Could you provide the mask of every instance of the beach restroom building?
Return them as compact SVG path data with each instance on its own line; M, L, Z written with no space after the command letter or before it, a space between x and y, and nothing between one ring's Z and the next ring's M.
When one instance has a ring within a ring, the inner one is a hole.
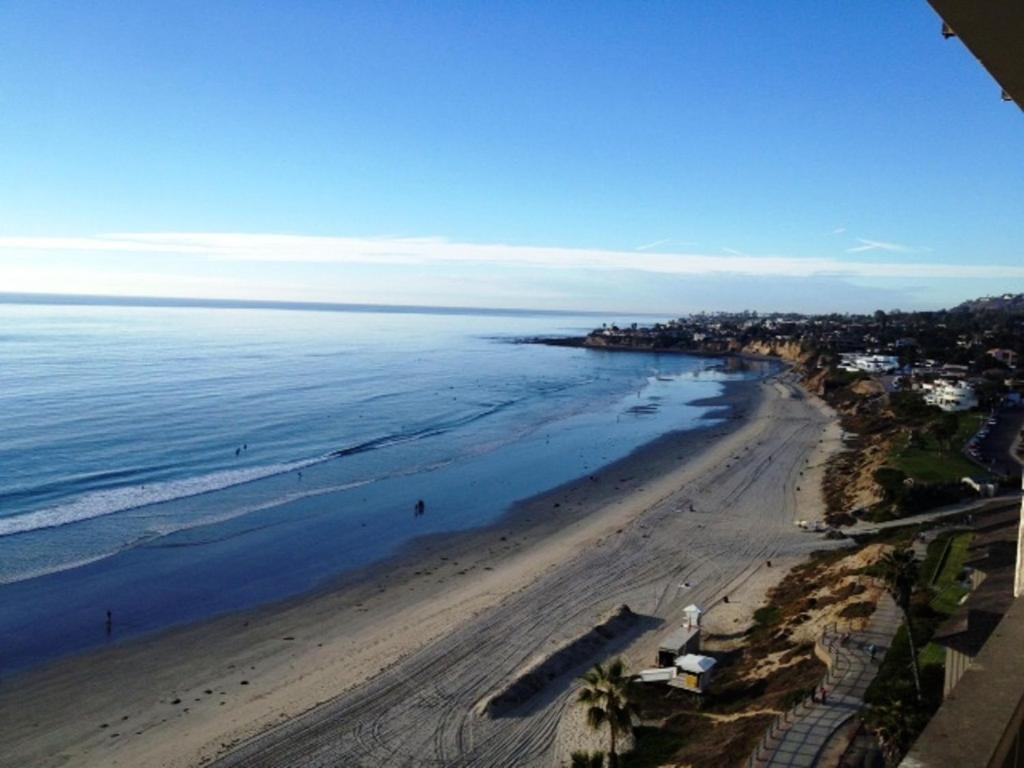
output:
M697 693L702 693L710 683L713 674L713 670L717 662L714 658L697 654L687 654L675 659L675 665L678 670L677 676L669 681L668 685Z
M638 677L642 682L657 683L666 683L673 687L700 694L704 692L710 682L716 662L714 658L701 655L700 622L702 611L695 605L689 605L684 610L684 624L663 637L659 645L656 660L657 667L640 671Z
M700 624L701 610L695 605L691 604L684 609L685 618L683 625L664 637L659 645L656 661L658 667L674 667L677 657L698 653L701 647L700 638Z

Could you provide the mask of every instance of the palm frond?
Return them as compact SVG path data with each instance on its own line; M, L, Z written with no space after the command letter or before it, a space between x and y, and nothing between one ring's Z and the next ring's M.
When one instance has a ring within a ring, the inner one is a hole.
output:
M625 664L619 656L611 662L608 669L607 676L610 680L616 681L620 681L623 679L625 671Z
M602 697L601 692L595 689L585 687L580 690L578 698L579 703L586 704L597 703Z

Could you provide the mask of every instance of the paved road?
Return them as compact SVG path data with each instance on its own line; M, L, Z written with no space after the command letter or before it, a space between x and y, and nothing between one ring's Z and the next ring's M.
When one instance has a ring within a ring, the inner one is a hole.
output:
M1021 431L1024 427L1024 406L1015 408L1001 408L996 415L996 424L991 428L988 436L979 443L980 462L996 473L1003 475L1019 476L1022 468L1021 462L1014 453Z

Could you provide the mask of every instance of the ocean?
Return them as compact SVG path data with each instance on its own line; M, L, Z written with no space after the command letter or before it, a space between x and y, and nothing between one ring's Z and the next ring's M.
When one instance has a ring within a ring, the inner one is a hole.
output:
M488 312L183 306L31 304L0 300L0 671L19 669L106 643L102 616L112 609L122 639L301 594L389 556L424 535L459 531L493 523L515 503L598 469L669 431L708 426L707 409L692 403L719 394L727 380L752 374L725 373L720 360L679 355L627 354L519 343L532 335L579 335L602 323L636 318Z

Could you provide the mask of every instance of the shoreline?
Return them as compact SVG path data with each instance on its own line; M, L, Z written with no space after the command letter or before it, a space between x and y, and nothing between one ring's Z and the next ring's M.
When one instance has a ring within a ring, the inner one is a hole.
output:
M706 437L724 438L743 425L743 420L750 412L751 392L756 397L759 380L723 382L723 394L693 401L689 405L711 409L699 418L703 425L687 429L670 431L637 448L625 456L584 475L516 502L491 523L454 532L423 534L408 542L391 555L377 562L338 576L308 593L265 607L270 609L293 602L300 603L310 598L386 578L392 578L397 569L415 570L426 555L441 557L441 551L461 552L481 546L495 547L503 535L508 540L501 556L507 557L522 546L585 520L587 503L597 497L601 503L626 499L678 463L682 451L705 448ZM606 483L613 483L614 487L610 492Z
M0 692L0 721L7 724L11 758L0 758L0 765L56 765L73 756L75 764L188 766L206 761L236 745L399 666L432 643L521 595L540 579L558 571L568 555L587 543L604 542L679 490L679 479L708 470L707 465L738 448L736 435L756 429L766 394L778 385L779 374L769 380L729 383L721 396L696 404L734 408L726 422L666 435L596 472L597 479L582 478L521 502L490 526L454 534L438 534L416 540L396 555L355 576L344 576L302 597L134 640L119 646L70 657L4 680ZM717 408L704 418L721 417ZM762 393L752 399L744 389Z
M185 631L219 619L277 610L313 597L375 581L391 573L396 567L415 566L421 557L440 548L465 549L467 545L459 540L464 537L485 541L505 533L514 544L501 548L507 550L519 547L524 527L529 529L534 539L577 519L581 501L571 508L554 501L554 507L545 500L561 495L578 495L590 486L588 478L614 474L624 468L629 478L617 491L626 496L638 486L637 477L642 474L653 476L659 472L650 468L663 451L675 445L689 449L692 442L702 442L711 430L717 435L726 433L724 427L737 418L738 405L745 399L740 393L755 388L759 379L721 381L721 394L692 400L688 405L705 409L695 426L670 431L638 447L628 454L593 471L511 503L493 521L470 527L434 533L422 533L402 544L394 551L368 563L343 570L323 582L300 593L225 612L203 616L197 619L131 635L124 639L70 651L39 662L4 669L0 658L0 672L3 681L10 681L61 662L113 650L129 643L147 642L178 631ZM72 568L57 574L74 573Z
M642 381L622 388L597 380L591 390L601 398L578 400L572 390L558 390L561 407L541 401L528 406L522 421L516 406L506 409L502 400L491 405L508 412L459 433L450 449L446 437L407 441L392 453L369 451L350 460L321 463L304 474L286 473L157 507L53 531L57 542L69 541L73 552L89 550L91 531L98 531L103 556L82 558L80 567L50 569L45 575L0 585L0 592L11 607L0 620L0 674L32 669L65 657L204 620L286 600L334 583L338 574L350 574L391 557L410 540L431 532L465 530L494 522L522 498L583 475L669 430L707 426L698 420L708 409L684 404L720 392L728 376L709 372L701 361L689 358L662 363L660 369L686 373L681 384ZM46 550L48 533L1 539L13 554L8 569L16 574L22 562L58 564L65 559L61 548ZM583 351L568 355L587 371L606 366ZM425 498L431 506L425 516L407 515L417 497ZM104 611L114 612L114 635L104 634ZM144 531L124 546L118 544L120 532ZM540 357L558 363L566 351L550 350ZM618 370L644 369L649 363L610 366ZM476 405L451 404L460 413L480 410ZM470 444L476 432L485 440L478 451ZM653 409L631 411L641 401ZM530 409L542 415L535 425Z
M561 507L562 497L578 495L591 484L589 478L626 473L629 477L626 483L618 483L621 495L626 496L638 487L640 473L654 478L659 472L651 466L671 447L690 448L692 443L699 442L713 429L716 437L726 433L724 425L707 423L715 421L733 422L743 417L736 410L744 398L740 392L755 388L759 380L723 381L723 392L716 396L694 400L689 405L710 409L700 417L701 425L687 429L673 430L637 448L629 454L597 469L589 475L584 475L515 502L494 521L477 527L447 532L421 534L378 561L343 572L304 593L252 607L130 637L111 646L88 648L34 665L9 671L3 678L3 682L12 681L60 663L116 650L128 644L153 642L166 635L190 631L207 623L245 615L258 615L266 611L275 612L316 597L380 580L399 568L412 569L427 554L443 549L462 550L473 544L499 537L521 537L526 528L535 538L577 521L582 501L577 502L573 511ZM519 548L520 542L514 540L506 549ZM545 511L551 519L543 520Z

